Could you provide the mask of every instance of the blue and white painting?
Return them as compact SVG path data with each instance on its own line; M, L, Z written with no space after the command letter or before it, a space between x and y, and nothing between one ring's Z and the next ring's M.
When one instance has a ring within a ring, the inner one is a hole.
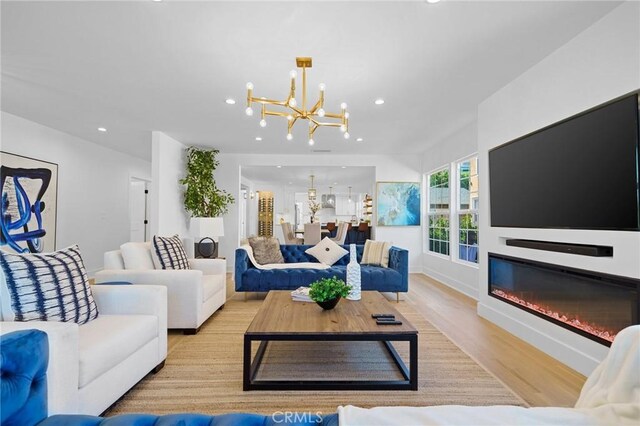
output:
M421 217L420 184L417 182L377 182L377 226L420 226Z
M58 166L55 164L4 152L0 152L0 183L2 190L0 225L0 248L6 251L20 253L37 253L54 251L56 247L56 223Z

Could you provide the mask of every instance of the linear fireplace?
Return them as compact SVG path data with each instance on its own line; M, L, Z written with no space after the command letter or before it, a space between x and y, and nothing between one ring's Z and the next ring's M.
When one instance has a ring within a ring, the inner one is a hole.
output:
M640 298L640 280L588 271L507 256L489 253L489 295L587 337L602 344L609 346L618 332L630 325L639 324Z

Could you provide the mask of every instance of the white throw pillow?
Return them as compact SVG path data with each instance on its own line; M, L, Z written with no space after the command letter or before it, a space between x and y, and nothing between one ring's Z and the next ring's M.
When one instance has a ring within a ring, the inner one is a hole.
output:
M325 237L322 241L305 251L308 254L316 258L320 262L331 266L349 252L341 247L329 238Z
M151 253L151 244L148 242L144 243L138 242L130 242L122 245L120 247L125 267L128 270L154 270L155 268Z
M392 243L389 242L379 241L366 240L365 244L362 259L360 263L375 266L381 266L387 269L389 261L389 250Z

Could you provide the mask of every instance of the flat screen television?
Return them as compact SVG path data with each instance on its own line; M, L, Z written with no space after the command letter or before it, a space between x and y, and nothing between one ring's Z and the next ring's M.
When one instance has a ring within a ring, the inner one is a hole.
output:
M489 152L490 206L491 227L590 229L640 231L639 152L640 136L638 94L637 93L592 109L495 148Z

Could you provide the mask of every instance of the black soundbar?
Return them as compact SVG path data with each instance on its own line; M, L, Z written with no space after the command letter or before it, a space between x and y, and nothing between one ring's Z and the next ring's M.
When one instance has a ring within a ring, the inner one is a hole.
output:
M557 252L588 256L597 257L613 257L613 246L606 246L582 244L566 243L552 242L521 239L506 239L506 245L511 246L540 250Z

